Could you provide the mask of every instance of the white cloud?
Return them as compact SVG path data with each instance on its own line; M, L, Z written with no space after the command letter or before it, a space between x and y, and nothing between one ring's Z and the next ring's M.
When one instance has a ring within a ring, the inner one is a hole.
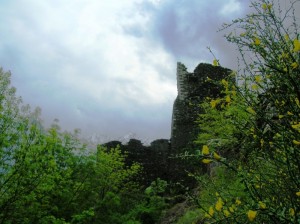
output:
M220 13L224 15L229 15L240 11L241 9L241 5L239 1L240 0L231 0L221 8Z

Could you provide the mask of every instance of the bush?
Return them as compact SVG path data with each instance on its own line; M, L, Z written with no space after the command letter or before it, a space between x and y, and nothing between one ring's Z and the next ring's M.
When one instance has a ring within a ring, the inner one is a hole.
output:
M248 222L261 223L300 223L300 217L300 117L300 74L299 59L300 47L298 22L295 11L298 1L291 1L285 5L284 10L279 2L264 0L251 3L254 12L241 19L234 20L232 24L224 25L224 29L234 29L227 37L229 42L236 44L241 56L241 64L236 76L237 83L232 85L226 80L222 81L226 97L218 99L210 99L202 105L208 112L200 116L200 129L205 130L198 138L198 142L204 146L200 157L202 162L209 165L222 166L223 172L232 172L226 181L221 179L225 187L217 185L218 190L213 203L207 205L201 201L206 198L205 194L200 196L200 206L206 213L205 218L208 223L244 223ZM229 190L238 183L244 191L243 197L237 196L237 192Z

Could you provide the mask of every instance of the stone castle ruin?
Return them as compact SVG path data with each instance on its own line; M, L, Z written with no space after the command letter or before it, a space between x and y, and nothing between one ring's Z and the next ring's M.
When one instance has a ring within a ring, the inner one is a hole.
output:
M193 147L193 141L198 136L199 128L196 122L198 114L201 113L199 105L206 97L217 97L221 94L220 87L212 82L207 80L212 80L216 81L221 80L227 77L231 71L228 69L218 66L214 66L210 64L200 63L195 69L193 73L189 73L183 63L177 62L177 83L178 95L174 103L172 116L171 139L171 143L172 151L176 153L181 152L189 147Z
M174 158L179 154L181 154L190 149L194 151L196 146L192 144L200 130L196 122L198 115L201 111L199 104L207 97L217 97L221 94L220 85L217 85L218 81L227 77L231 71L228 69L208 64L200 63L192 73L188 72L184 64L177 62L177 83L178 95L174 102L172 117L171 139L162 139L153 141L150 146L144 146L139 140L131 139L128 143L124 145L120 142L114 141L104 144L108 149L113 148L119 145L122 151L128 152L128 156L127 160L128 164L135 162L141 163L144 167L145 174L143 174L146 186L150 184L152 180L159 178L173 182L188 181L185 173L186 167L183 160ZM217 82L210 82L209 79Z

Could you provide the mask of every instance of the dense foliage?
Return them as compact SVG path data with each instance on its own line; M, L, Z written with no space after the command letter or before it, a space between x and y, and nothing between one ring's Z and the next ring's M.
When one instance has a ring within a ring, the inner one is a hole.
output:
M129 166L125 164L125 156L118 148L108 149L98 145L97 149L88 148L78 140L77 132L71 133L61 132L57 122L54 122L50 129L45 129L41 122L39 109L31 111L29 105L23 105L21 99L16 97L14 88L10 86L10 73L0 69L0 189L0 223L23 223L121 223L148 223L154 223L159 217L162 209L165 205L162 197L158 195L161 191L156 192L157 187L154 183L145 193L135 180L142 168L139 164L133 163ZM163 186L164 181L159 180L159 186Z
M236 20L223 28L234 30L227 36L228 41L235 43L241 54L240 69L235 75L237 82L231 82L230 77L226 80L222 80L224 98L209 99L200 106L207 112L199 116L199 126L202 131L198 138L197 142L202 145L201 161L210 167L210 176L198 177L200 184L204 189L197 198L197 202L203 213L198 219L204 220L208 223L300 223L300 96L300 72L299 67L300 59L299 22L295 14L295 5L300 1L291 1L283 9L279 2L263 0L252 3L253 12L244 18Z

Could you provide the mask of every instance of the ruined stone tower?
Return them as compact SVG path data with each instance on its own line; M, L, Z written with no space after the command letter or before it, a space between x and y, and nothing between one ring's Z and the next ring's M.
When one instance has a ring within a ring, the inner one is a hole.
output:
M216 97L221 94L219 80L227 77L231 70L220 67L213 66L209 64L199 64L196 68L193 73L188 72L186 67L181 63L177 63L177 83L178 95L174 103L173 108L171 142L167 139L162 139L153 141L150 146L143 146L140 140L132 139L125 145L117 141L108 142L104 145L109 148L115 148L118 144L123 152L127 152L126 162L129 166L134 162L138 162L143 165L143 177L140 181L146 186L158 178L166 180L171 184L175 184L182 183L183 186L193 187L196 182L195 178L187 175L187 172L195 173L195 169L202 169L198 161L196 165L191 165L191 160L184 160L177 155L183 153L190 148L194 151L193 140L197 137L197 133L201 131L195 122L200 111L199 105L207 96L212 97ZM208 78L215 81L207 81Z
M183 63L177 62L177 83L178 95L174 103L172 116L171 139L171 148L174 153L179 153L190 147L193 147L193 139L194 141L199 131L199 127L195 122L199 113L201 113L200 108L197 106L207 97L216 97L221 94L219 85L215 84L212 82L208 82L208 79L217 81L226 78L229 74L231 70L218 66L213 66L209 64L200 63L196 68L193 73L189 73Z

